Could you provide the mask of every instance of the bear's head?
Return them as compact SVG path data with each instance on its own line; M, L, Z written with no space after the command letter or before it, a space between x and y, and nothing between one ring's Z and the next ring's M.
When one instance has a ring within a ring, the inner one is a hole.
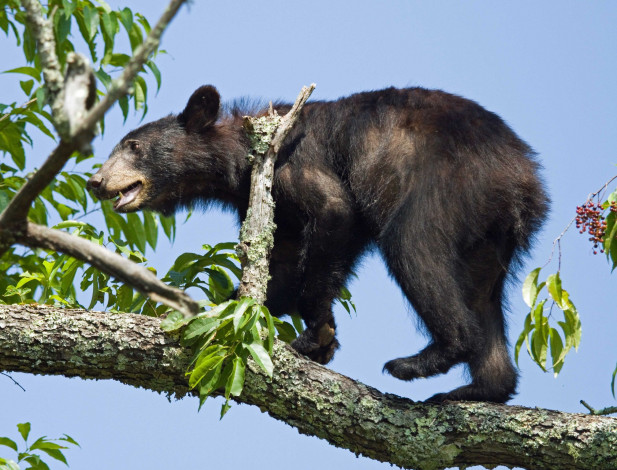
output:
M146 124L128 133L114 148L109 158L88 181L88 187L96 197L103 200L117 198L113 208L118 212L130 212L145 209L171 214L180 206L189 206L198 196L207 196L207 188L212 185L207 178L221 177L218 168L223 151L220 147L221 138L215 124L219 115L220 95L213 86L207 85L199 88L191 96L184 110L178 115L170 115L157 121Z

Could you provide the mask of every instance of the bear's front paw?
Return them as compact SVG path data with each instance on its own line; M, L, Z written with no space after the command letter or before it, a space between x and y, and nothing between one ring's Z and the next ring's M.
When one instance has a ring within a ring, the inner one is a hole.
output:
M327 324L321 326L318 330L311 329L307 329L291 343L292 347L301 354L308 357L312 360L321 364L326 364L330 362L339 346L339 342L335 339L335 329Z

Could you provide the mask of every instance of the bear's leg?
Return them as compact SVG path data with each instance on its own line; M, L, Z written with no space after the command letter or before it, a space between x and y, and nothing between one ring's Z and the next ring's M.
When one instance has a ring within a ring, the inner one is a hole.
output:
M469 309L464 300L464 294L457 280L456 272L457 268L456 250L451 244L450 238L431 228L416 218L406 219L399 213L399 220L394 219L380 237L379 244L390 272L400 286L431 335L432 341L422 351L412 356L392 360L385 364L384 369L397 378L405 380L431 376L447 372L451 367L459 363L468 361L479 350L483 348L485 337L476 315Z
M416 355L389 361L383 368L399 379L408 380L445 373L453 366L463 362L468 363L472 378L472 383L449 392L432 396L431 401L456 400L485 401L503 402L510 398L516 385L516 374L509 360L506 344L501 298L505 271L503 267L508 265L511 256L503 256L500 264L492 247L483 246L480 251L493 253L492 259L478 258L476 253L467 257L461 256L449 236L442 235L416 222L385 231L379 242L389 268L430 333L433 341ZM433 237L427 237L426 232L437 234Z
M266 298L265 304L268 308L271 314L277 317L297 312L297 303L302 272L299 266L300 260L300 242L298 237L288 233L282 228L278 228L275 233L274 238L274 244L271 256L269 269L270 279L268 282Z
M515 394L517 380L517 374L508 351L502 300L504 283L515 245L508 242L504 236L500 243L494 243L489 240L484 241L481 245L468 252L461 266L468 273L467 282L462 283L466 292L467 303L472 311L477 315L485 340L482 348L478 348L468 362L472 383L445 394L438 394L430 398L429 401L458 400L477 400L497 402L506 402Z
M361 227L356 222L356 217L351 207L338 204L325 209L319 218L310 223L304 247L303 272L297 306L298 311L305 323L307 329L291 344L297 351L322 364L329 363L339 345L335 337L336 327L332 312L332 303L340 294L341 290L350 274L354 263L365 247L367 242Z

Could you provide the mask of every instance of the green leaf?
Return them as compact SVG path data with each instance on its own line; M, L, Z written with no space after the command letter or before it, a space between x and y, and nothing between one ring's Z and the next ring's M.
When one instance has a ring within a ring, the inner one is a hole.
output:
M68 38L70 33L71 25L71 20L70 16L62 15L54 15L54 26L57 45L61 46Z
M136 109L141 109L146 102L147 92L147 84L145 80L142 76L137 76L135 80L135 89Z
M158 234L158 227L156 222L156 218L154 213L149 211L144 211L143 214L144 223L144 227L146 235L146 240L153 250L156 249Z
M613 397L615 398L615 382L617 374L617 364L616 367L614 371L613 371L611 383L611 389Z
M84 26L88 36L85 38L89 41L93 40L98 31L97 30L99 22L98 10L88 5L83 5Z
M146 34L149 34L151 29L150 25L146 18L141 14L136 12L135 16L137 17L137 21L142 25Z
M546 278L546 285L548 289L548 293L557 304L560 308L564 308L563 290L561 286L561 279L559 276L559 270L554 274L552 274Z
M554 376L557 377L564 363L563 361L567 350L564 350L564 346L561 338L558 331L552 327L550 330L550 344L552 364Z
M220 419L222 419L227 412L228 412L231 407L229 400L226 400L224 404L222 405L221 410Z
M532 322L532 314L530 313L526 316L523 330L520 335L515 345L514 352L515 364L519 367L518 361L520 352L522 345L528 338L529 333L534 330L534 326Z
M129 55L121 53L113 53L109 61L110 65L114 66L115 67L125 67L129 62L131 58Z
M214 369L224 361L226 349L220 345L214 345L206 349L204 353L209 353L198 359L193 370L191 372L189 378L189 388L195 388L198 383L202 380L208 372Z
M133 289L129 285L123 284L118 290L117 295L117 299L116 303L118 310L126 312L130 311L130 307L132 303L133 297Z
M582 329L580 319L578 313L575 308L564 310L564 315L566 319L566 323L570 329L572 333L572 340L575 350L578 350L582 334Z
M41 71L33 67L25 66L21 66L23 67L19 67L2 72L3 73L15 73L28 75L35 79L38 82L42 81L40 79Z
M161 321L161 327L164 331L168 332L172 332L177 330L183 326L189 320L185 320L184 316L179 312L173 310L166 318Z
M176 229L175 216L167 217L162 215L158 215L160 223L163 228L165 234L169 241L173 242L175 239Z
M195 253L189 252L185 252L178 256L174 262L171 269L178 272L183 271L187 267L191 265L195 262L201 258L201 256Z
M59 450L55 449L41 448L40 450L55 459L62 462L68 466L68 463L63 453ZM64 448L66 447L61 447Z
M266 345L267 350L269 355L271 355L273 351L274 339L276 332L276 327L275 329L273 318L269 311L267 307L261 305L259 308L261 309L261 313L266 321L268 331L268 335Z
M296 314L291 314L290 317L292 321L292 323L295 329L298 333L302 333L304 330L304 325L300 315Z
M290 323L278 319L274 319L275 327L278 333L278 339L287 343L291 343L297 337L296 330Z
M20 86L21 88L27 96L30 96L34 84L34 80L22 80L24 81L20 81Z
M183 340L190 340L198 337L207 334L219 325L220 321L218 318L199 317L189 323L183 335Z
M37 117L33 112L26 112L23 118L28 123L32 124L38 129L46 135L54 140L55 140L55 136L48 127L44 124L42 120Z
M604 240L604 246L603 246L606 256L613 261L613 270L617 262L617 258L613 255L617 254L617 242L615 242L617 235L617 213L611 211L606 218L606 225Z
M212 368L206 373L202 379L199 384L200 408L205 401L205 399L215 390L220 378L223 364L222 360L219 364Z
M123 116L125 122L127 118L129 110L129 101L127 96L125 95L118 99L118 103L121 109Z
M26 423L21 423L17 424L17 427L19 432L24 440L25 441L27 441L31 428L31 424L28 422L24 422Z
M143 42L143 35L142 31L140 27L137 23L133 23L133 24L130 30L128 30L129 36L129 43L130 41L132 51L135 51L138 46Z
M160 71L156 65L151 59L150 61L146 62L146 66L150 69L155 78L157 85L157 93L160 89L162 80Z
M131 10L127 7L124 8L124 9L119 12L119 18L126 31L129 32L132 30L133 24L133 15Z
M68 19L72 15L74 11L77 6L77 2L73 2L70 0L62 0L62 9L64 12L64 16Z
M12 449L16 452L18 451L18 447L16 443L12 440L6 437L0 437L0 445L6 446L11 448Z
M124 231L127 237L127 241L138 248L144 254L146 250L146 236L144 227L142 221L136 213L127 213L127 223L125 227Z
M0 458L0 470L20 470L20 468L18 464L12 460L8 459L4 459Z
M234 332L237 333L239 329L240 324L244 314L247 309L248 308L256 303L255 300L249 297L244 297L237 301L237 304L234 310L233 317L233 322Z
M36 40L30 28L25 28L23 35L23 49L25 58L28 63L34 62L36 55Z
M526 304L530 307L534 306L538 295L539 289L537 284L539 273L541 269L540 266L529 273L526 278L523 284L522 290L523 298Z
M113 43L114 37L119 31L119 27L116 16L114 14L104 10L99 10L100 12L102 31L107 38Z
M241 357L235 357L233 360L232 370L226 385L225 394L227 398L231 395L232 396L239 396L242 392L245 379L245 364Z
M49 470L49 468L47 464L41 460L39 456L37 455L30 455L24 459L26 461L32 466L27 469L30 470Z
M264 347L260 344L254 342L249 344L243 343L243 345L249 352L257 364L271 377L273 373L273 364L269 354Z

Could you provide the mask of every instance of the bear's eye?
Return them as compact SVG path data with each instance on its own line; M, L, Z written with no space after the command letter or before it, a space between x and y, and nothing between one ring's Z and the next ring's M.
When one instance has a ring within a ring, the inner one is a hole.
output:
M140 145L138 141L130 141L129 144L130 150L133 152L138 152L140 148Z

